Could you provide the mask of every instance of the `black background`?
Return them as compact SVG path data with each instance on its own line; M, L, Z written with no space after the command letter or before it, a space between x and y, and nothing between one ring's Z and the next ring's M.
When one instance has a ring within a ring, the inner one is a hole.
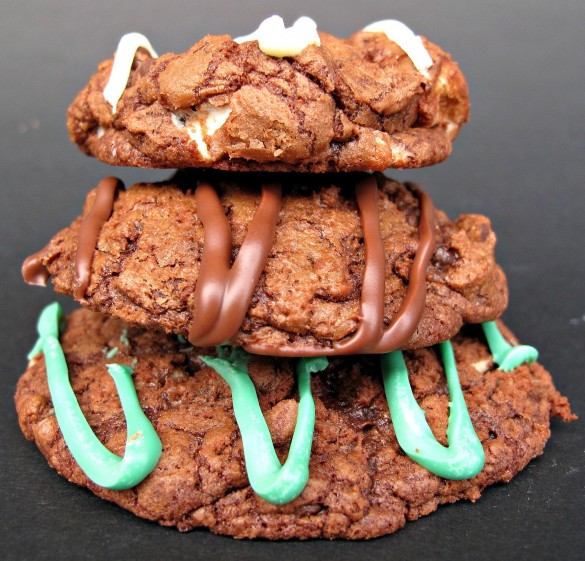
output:
M585 419L585 224L585 3L581 0L531 0L368 2L334 1L261 2L141 1L0 1L0 143L2 296L0 313L2 350L1 391L0 546L3 559L91 559L117 557L121 559L265 559L322 558L351 559L582 559L585 551L585 449L583 419L568 426L556 421L545 454L509 483L486 490L480 502L449 505L392 536L368 542L241 542L202 530L184 534L141 520L58 477L35 447L20 435L12 398L16 382L26 366L25 354L35 341L35 321L41 307L56 298L51 290L25 286L20 277L20 263L79 213L86 194L103 175L119 174L127 183L165 178L170 172L111 168L81 154L67 139L65 109L100 61L112 55L121 34L131 31L146 33L157 52L181 52L207 33L242 35L254 30L263 18L278 12L289 26L299 15L311 15L323 30L345 37L374 20L397 18L451 52L466 74L471 93L472 119L455 143L453 156L437 167L388 174L424 183L438 207L453 215L477 211L490 216L499 238L496 256L508 275L511 300L505 319L523 341L539 348L542 361L554 375L558 389L570 397L575 412ZM68 310L74 304L60 298Z

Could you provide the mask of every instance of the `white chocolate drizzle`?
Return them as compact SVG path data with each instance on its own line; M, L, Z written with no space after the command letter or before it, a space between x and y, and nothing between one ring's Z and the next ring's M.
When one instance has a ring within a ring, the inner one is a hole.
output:
M260 25L257 30L250 34L245 36L235 38L234 41L239 44L246 42L257 40L260 48L265 54L279 58L296 56L305 48L310 45L320 46L320 41L315 21L307 17L302 17L296 20L294 24L289 28L285 28L283 19L279 16L275 15L264 20Z
M363 28L363 31L370 32L378 32L385 33L388 39L396 43L409 57L418 71L427 78L429 77L428 69L433 65L433 61L425 47L420 36L414 34L412 30L403 23L397 20L382 20L373 23Z
M216 107L208 103L202 103L195 111L189 110L179 111L171 114L171 119L176 128L185 130L191 139L195 141L198 150L205 159L210 160L211 156L208 149L208 146L204 139L204 134L209 137L213 135L217 130L223 126L231 113L231 109L227 106L221 107Z
M104 98L109 102L112 107L112 113L116 113L118 103L126 87L136 52L141 47L147 50L153 58L157 58L158 56L145 36L139 33L128 33L121 37L115 56L113 65L108 82L103 92Z

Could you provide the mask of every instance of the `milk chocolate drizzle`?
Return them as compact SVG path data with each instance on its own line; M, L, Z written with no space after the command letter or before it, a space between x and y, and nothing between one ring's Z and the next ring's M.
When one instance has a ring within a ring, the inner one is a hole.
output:
M28 284L45 287L50 274L46 267L42 262L43 257L50 248L50 241L44 248L26 258L24 262L21 270L24 281Z
M74 292L75 298L82 299L88 286L93 256L101 228L111 215L117 190L124 187L122 181L113 177L108 177L101 180L96 188L96 194L92 208L82 221L79 231L75 266L76 278ZM27 258L24 262L22 268L22 274L25 282L32 285L45 286L50 274L42 260L51 246L50 242L44 248Z
M76 281L74 291L74 297L79 300L83 298L89 284L91 267L93 256L101 229L112 213L116 193L119 188L123 188L123 183L115 177L106 177L100 181L96 189L96 193L92 207L88 214L84 217L79 228L77 250L75 262Z
M205 231L203 254L193 304L189 340L194 346L203 347L226 343L236 336L243 322L274 241L281 204L281 186L277 184L263 184L260 203L236 258L231 268L232 237L229 223L217 192L210 183L200 182L195 193L198 212ZM426 269L435 248L434 229L434 206L429 196L417 184L407 184L420 200L419 241L413 261L403 302L388 327L384 330L385 274L386 264L383 240L381 235L377 183L374 176L368 176L356 185L356 196L361 218L366 256L362 284L360 322L357 331L349 337L330 346L298 343L273 346L261 343L243 344L248 352L263 355L301 357L366 353L375 355L403 348L416 329L424 310L426 291ZM92 208L81 223L75 264L76 276L75 297L82 300L88 287L93 255L101 228L111 214L117 189L124 186L119 179L109 177L99 183ZM40 260L46 248L26 259L23 268L23 277L31 284L45 284L49 274Z
M417 185L409 184L410 189L417 193L420 201L419 242L409 276L409 283L401 306L388 327L383 329L384 312L385 254L380 230L377 183L374 177L370 176L356 185L357 201L361 216L366 255L362 286L361 321L357 331L346 340L329 346L295 344L272 346L260 343L244 345L246 350L256 354L278 356L316 356L366 353L371 354L385 353L403 347L413 334L423 313L426 293L426 284L425 279L426 269L435 248L434 229L434 206L429 196Z
M244 319L273 242L280 205L280 186L264 185L261 202L232 268L229 266L232 247L230 227L215 189L207 183L200 183L195 194L198 210L206 233L201 267L196 288L189 338L191 344L202 347L225 343L236 335ZM315 356L366 353L383 353L403 347L415 331L424 309L426 290L425 276L428 263L434 251L434 208L431 200L419 186L409 185L410 189L417 193L420 201L419 244L411 269L408 286L402 305L388 327L384 331L385 253L380 228L377 181L370 175L356 185L356 196L361 217L366 255L362 285L361 320L357 331L350 337L329 347L297 344L273 346L259 343L243 345L251 353L276 356Z
M232 248L232 239L230 227L220 200L214 187L203 182L198 185L195 194L198 212L205 230L205 240L200 270L196 287L191 325L188 339L191 344L202 347L220 344L227 341L237 333L244 319L274 240L281 203L281 186L276 184L266 184L262 186L262 194L260 204L231 269L230 264Z

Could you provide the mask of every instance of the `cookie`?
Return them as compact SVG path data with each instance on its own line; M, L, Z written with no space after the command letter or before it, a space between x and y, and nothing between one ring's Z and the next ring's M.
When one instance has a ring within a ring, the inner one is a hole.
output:
M550 416L572 420L568 403L554 388L549 374L539 364L522 365L507 373L497 370L479 327L468 326L452 340L459 377L471 421L486 458L482 470L470 479L450 480L434 475L404 454L398 443L385 396L378 356L332 357L326 369L311 376L310 383L315 404L315 424L307 483L298 498L279 506L261 499L249 486L240 431L235 419L230 388L219 374L205 364L200 356L213 351L194 349L174 336L124 325L121 321L80 309L68 317L60 340L69 366L69 378L79 404L97 437L115 454L125 454L126 425L114 384L105 367L108 362L133 365L133 379L140 405L162 442L162 454L153 472L131 490L108 490L92 482L76 463L62 437L47 384L43 353L33 358L17 386L16 400L19 422L26 437L34 441L50 463L64 477L142 517L184 530L205 526L215 532L242 538L261 537L271 539L326 537L366 539L398 531L406 522L433 512L439 505L462 499L477 500L485 486L510 479L542 451L550 433ZM289 452L299 404L294 372L296 359L253 357L248 368L279 459L283 460ZM443 364L435 348L404 352L414 396L423 409L433 434L442 445L448 445L446 434L450 396L446 386Z
M227 174L223 172L183 172L167 183L136 185L125 192L114 179L106 179L88 196L84 216L56 235L44 249L26 260L23 270L26 281L42 285L51 274L56 291L75 296L83 305L130 323L184 335L196 346L216 345L228 341L258 355L311 356L386 352L400 348L426 347L451 338L464 323L484 322L499 317L508 303L505 276L494 260L495 236L486 217L466 214L453 221L433 208L432 202L420 187L401 184L378 174L307 175L303 174Z
M276 31L235 39L227 35L204 37L183 54L168 54L158 57L146 38L133 34L123 37L114 60L104 61L68 109L68 126L71 139L84 151L111 165L156 168L203 167L234 171L380 171L389 168L414 168L437 163L449 156L452 142L468 117L469 104L466 80L448 54L432 43L415 35L399 22L379 22L345 40L315 31L298 53L264 45L287 34Z

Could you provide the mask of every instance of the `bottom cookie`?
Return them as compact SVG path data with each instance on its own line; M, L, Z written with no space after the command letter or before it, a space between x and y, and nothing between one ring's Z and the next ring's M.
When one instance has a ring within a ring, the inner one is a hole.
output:
M19 382L15 397L19 421L24 435L35 442L48 461L61 475L144 518L185 531L203 525L215 532L242 538L286 539L315 537L365 539L392 533L407 523L435 510L441 504L463 499L476 500L487 485L509 480L543 450L550 433L550 417L558 416L567 421L573 419L567 400L557 392L547 371L537 364L523 364L508 373L497 369L479 326L467 326L451 343L467 410L486 459L480 472L470 479L456 480L436 476L404 453L398 442L389 413L379 358L371 355L330 358L327 368L309 377L315 408L315 423L310 457L308 482L298 497L279 505L265 501L250 487L240 432L235 420L230 387L201 357L216 354L212 349L195 349L177 337L130 326L87 310L78 310L68 317L60 339L67 360L70 381L85 418L101 442L113 453L123 457L127 446L126 422L116 387L105 365L113 363L133 366L133 379L140 405L162 442L162 455L149 476L127 491L107 489L92 482L73 458L59 428L47 383L45 358L42 353L33 358ZM300 408L295 359L250 358L248 369L280 463L287 459ZM448 446L449 394L442 357L436 347L403 353L414 395L435 438L442 446ZM255 450L248 445L247 460L254 460Z

